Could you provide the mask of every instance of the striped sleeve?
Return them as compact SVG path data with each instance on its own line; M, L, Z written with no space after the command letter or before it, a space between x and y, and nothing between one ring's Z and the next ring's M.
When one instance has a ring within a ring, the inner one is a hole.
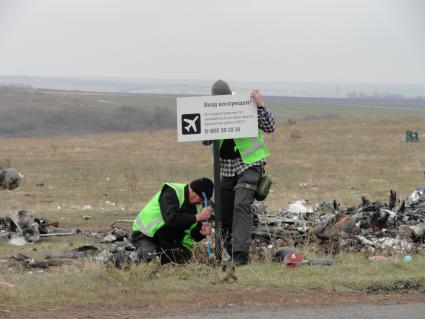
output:
M258 125L260 129L266 133L270 133L274 132L275 128L275 122L272 114L270 110L265 107L260 107L256 110L258 110Z

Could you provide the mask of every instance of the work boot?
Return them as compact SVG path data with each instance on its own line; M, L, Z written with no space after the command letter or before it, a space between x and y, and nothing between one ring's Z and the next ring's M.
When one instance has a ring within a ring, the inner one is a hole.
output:
M249 264L248 263L248 253L244 252L234 252L233 255L233 265L237 266L241 266Z

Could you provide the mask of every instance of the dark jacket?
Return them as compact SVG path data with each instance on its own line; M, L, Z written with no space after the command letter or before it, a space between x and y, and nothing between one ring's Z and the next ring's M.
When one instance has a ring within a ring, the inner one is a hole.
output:
M174 190L170 186L165 185L159 198L159 203L162 215L165 225L162 227L155 233L154 238L159 241L160 245L170 243L179 244L185 235L184 231L189 228L192 224L196 222L196 218L195 215L197 214L196 205L190 204L188 201L189 196L188 185L185 186L184 192L185 200L181 208L179 204L178 198ZM204 237L200 232L202 224L198 223L191 233L191 237L196 241L201 241Z

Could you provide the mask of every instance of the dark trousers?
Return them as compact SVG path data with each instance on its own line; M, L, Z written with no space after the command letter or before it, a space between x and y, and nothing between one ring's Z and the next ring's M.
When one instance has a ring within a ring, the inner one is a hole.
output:
M263 171L263 166L253 166L243 172L239 175L232 177L221 177L220 192L221 190L221 211L222 233L225 247L231 256L236 252L244 252L249 254L251 239L251 230L253 222L253 213L250 207L255 198L255 191L245 188L234 188L238 184L245 183L257 186Z
M137 255L138 262L149 262L157 258L161 259L160 260L161 264L174 263L180 264L184 263L189 262L192 256L192 252L187 249L176 242L164 241L158 238L151 238L146 236L139 232L131 232L130 239L131 243L135 246Z

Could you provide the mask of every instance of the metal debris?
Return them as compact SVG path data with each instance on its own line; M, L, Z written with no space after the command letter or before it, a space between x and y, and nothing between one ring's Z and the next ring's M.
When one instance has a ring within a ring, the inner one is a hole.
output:
M336 253L342 250L351 252L364 250L371 253L382 252L391 253L396 251L400 253L425 249L425 188L417 188L408 196L397 201L395 192L390 191L389 204L378 201L370 201L366 197L362 197L360 205L353 207L343 208L337 203L328 201L317 206L315 211L310 210L310 206L307 201L303 200L290 203L288 210L280 210L274 214L267 214L265 209L261 211L258 206L253 209L255 213L252 233L255 246L265 246L272 244L276 247L290 244L296 246L318 243L329 253Z
M67 259L75 259L83 257L96 256L98 255L99 251L100 250L96 247L91 245L83 245L69 251L59 252L53 252L46 254L46 259L62 258Z
M262 202L256 202L251 206L254 214L252 232L252 244L254 249L262 249L263 255L277 261L276 250L274 255L271 249L286 246L293 246L295 250L298 246L319 245L323 252L331 253L360 251L387 256L396 253L414 252L425 249L425 187L415 188L412 193L397 201L396 192L390 191L388 203L372 201L363 196L357 206L345 208L332 199L318 204L314 208L305 200L291 202L287 210L282 209L272 214L267 213L267 206ZM104 262L110 262L121 269L137 261L135 248L128 239L128 235L132 220L117 220L112 223L112 230L107 233L91 233L90 236L98 238L104 245L100 250L93 246L83 246L68 252L49 254L44 260L38 261L23 255L15 255L13 260L31 268L46 268L53 265L59 265L62 258L68 259L91 256ZM48 231L47 226L59 227L57 223L49 223L33 216L25 211L20 211L7 217L0 217L0 238L14 245L20 245L37 241L40 237L70 235L75 233L57 233ZM310 260L312 264L320 264L324 261Z
M109 242L111 243L116 241L117 240L116 236L112 234L110 234L106 235L103 239L103 242Z
M424 201L425 197L425 188L416 188L409 196L406 202L407 205L412 206L419 204L419 203Z
M23 246L27 244L28 243L25 239L25 238L18 236L16 237L12 236L12 238L7 242L11 245L18 246Z
M24 175L22 174L14 168L7 168L5 169L0 169L0 190L12 190L18 188L21 182L21 181L24 177Z
M302 214L313 213L313 207L305 200L299 200L291 202L290 202L288 206L288 212L297 214L302 213Z
M337 253L343 250L348 252L365 251L371 254L382 253L387 255L425 249L425 195L414 202L408 201L408 197L400 199L397 203L395 192L391 191L389 203L368 200L365 196L361 199L361 203L357 206L345 208L335 201L326 201L316 205L316 210L305 200L296 201L292 202L288 210L280 210L273 214L267 213L267 206L262 202L256 202L251 206L254 213L252 233L252 246L255 251L260 252L269 260L283 260L278 258L281 251L272 249L290 245L295 249L300 246L315 245L319 244L325 253ZM102 251L96 255L96 259L113 264L119 268L127 268L131 263L138 262L134 247L128 240L129 227L117 228L117 223L122 223L126 226L131 225L132 220L119 220L112 223L112 230L106 234L97 233L92 235L100 239L105 244ZM330 265L332 261L320 259L312 259L302 264L317 265Z
M59 223L55 222L51 223L45 220L32 216L29 212L22 210L17 212L12 213L8 216L4 217L0 216L0 240L7 240L9 244L19 246L38 241L40 237L64 235L64 233L61 234L49 233L48 227L51 226L57 228Z
M79 232L63 232L61 233L57 232L59 233L55 233L41 234L39 236L40 238L45 237L57 237L70 236L75 235Z
M12 263L19 264L23 267L29 269L27 268L45 269L54 266L59 266L63 265L67 262L65 261L52 259L36 260L31 257L24 255L20 253L18 253L8 258L11 264Z
M85 257L93 257L99 255L99 250L94 246L88 245L84 245L68 251L62 252L53 252L46 254L45 258L41 260L37 260L29 256L27 256L21 253L18 253L10 257L5 261L11 266L20 266L25 269L45 269L56 266L61 266L67 264L71 264L72 260L75 259Z

